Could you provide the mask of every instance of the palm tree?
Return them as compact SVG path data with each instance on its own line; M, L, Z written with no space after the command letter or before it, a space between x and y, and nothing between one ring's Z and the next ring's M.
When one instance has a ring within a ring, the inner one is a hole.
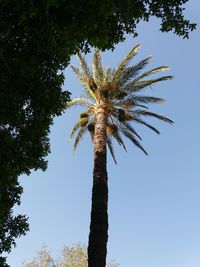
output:
M94 145L94 165L93 178L92 201L90 231L88 249L88 267L106 267L106 262L108 231L108 216L107 212L108 194L108 180L106 163L107 161L107 146L110 151L114 162L116 162L112 141L115 139L119 145L126 149L122 136L127 138L147 155L146 151L140 143L141 138L131 124L139 123L149 128L159 135L159 131L156 128L145 121L143 117L153 117L168 123L174 123L169 118L150 111L146 105L150 103L165 103L164 99L152 96L137 94L145 88L161 81L170 80L173 76L167 76L151 79L146 79L149 75L170 69L166 66L162 66L140 74L140 72L149 62L152 57L148 57L133 66L129 66L129 63L136 54L140 46L136 45L128 54L125 58L115 69L103 68L101 59L100 50L96 48L94 52L93 63L93 68L91 71L83 57L79 52L77 56L80 63L80 68L72 65L72 69L82 84L85 90L85 95L72 100L67 104L67 108L77 105L85 106L85 111L81 113L77 122L74 126L70 135L70 140L76 135L74 146L74 151L85 132L89 131Z

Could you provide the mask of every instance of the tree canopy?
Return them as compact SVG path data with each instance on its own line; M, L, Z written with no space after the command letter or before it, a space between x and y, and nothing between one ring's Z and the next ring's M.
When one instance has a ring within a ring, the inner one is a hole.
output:
M162 81L170 80L174 77L168 75L152 78L148 77L170 69L168 66L161 66L142 73L141 72L148 64L153 57L149 56L133 65L129 66L129 64L137 53L140 46L136 44L118 66L114 69L108 68L104 68L102 64L101 54L98 48L95 49L93 58L92 71L84 58L79 52L77 56L80 63L80 68L73 65L71 67L81 84L85 90L85 94L78 98L73 99L67 103L66 108L79 105L85 107L84 112L81 112L78 120L75 124L71 132L69 140L76 136L74 144L74 152L83 136L88 130L94 143L97 112L98 107L103 103L105 110L108 109L108 118L106 126L107 140L107 144L114 162L116 163L113 147L113 139L126 150L126 147L121 136L125 137L131 141L136 146L140 149L147 155L147 153L140 143L142 139L138 134L136 130L132 127L131 123L144 125L153 131L158 134L160 133L157 129L145 121L144 118L149 117L153 117L168 123L173 123L173 121L162 115L150 111L147 104L160 104L165 103L165 99L147 95L141 95L141 92L147 88Z
M46 247L44 247L38 251L37 256L30 262L24 262L24 267L86 267L88 266L87 261L87 249L85 245L77 244L72 247L66 246L65 245L62 251L61 257L57 260L52 257L50 252L48 251ZM118 267L119 265L113 260L112 260L108 262L107 267Z
M0 201L1 205L0 214L0 255L4 252L10 252L13 245L16 246L15 239L25 234L29 227L25 215L14 215L12 209L15 204L20 205L20 197L23 189L16 180L18 176L12 176L12 175L4 179L0 179ZM6 258L0 256L0 262L0 266L8 266L6 263Z
M69 99L69 92L61 90L64 80L63 71L68 64L71 55L75 54L79 50L88 51L90 46L96 46L102 49L113 48L115 44L123 40L126 33L137 34L136 27L140 21L147 21L153 16L160 20L161 31L167 32L171 30L178 35L188 39L189 32L195 29L195 24L185 19L183 6L188 0L148 1L112 1L108 0L96 1L88 0L84 1L66 0L61 1L55 0L29 1L17 0L0 1L0 92L0 143L1 151L0 156L1 202L7 200L2 196L6 188L19 195L17 177L24 173L29 174L32 169L44 169L48 166L45 158L50 151L48 135L55 116L60 115L64 109L65 104ZM2 215L0 223L0 229L7 220L5 215L8 210L5 205L1 203L1 209ZM10 205L10 212L13 206ZM3 212L4 207L7 211Z

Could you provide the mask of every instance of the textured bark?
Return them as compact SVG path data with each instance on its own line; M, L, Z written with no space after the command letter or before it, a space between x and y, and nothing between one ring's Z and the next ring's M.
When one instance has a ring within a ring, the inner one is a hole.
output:
M107 110L105 104L101 104L97 109L96 114L96 122L94 138L94 163L93 180L92 199L92 203L91 218L89 239L88 252L88 267L105 267L106 265L107 244L108 238L108 215L107 211L108 205L108 189L107 180L108 182L106 163L106 141L107 137L106 133L107 117Z

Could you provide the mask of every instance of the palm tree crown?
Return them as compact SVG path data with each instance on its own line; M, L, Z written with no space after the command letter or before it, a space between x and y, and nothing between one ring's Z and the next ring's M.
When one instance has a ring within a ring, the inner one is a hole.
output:
M94 136L96 119L96 111L99 105L103 105L107 110L107 127L106 131L107 135L107 144L113 159L116 162L112 144L112 140L115 139L126 151L126 147L123 141L122 136L126 137L146 154L148 154L140 143L141 138L131 124L131 123L140 123L154 131L155 133L159 134L159 131L154 127L145 121L143 118L150 116L169 123L173 123L173 121L166 117L150 111L146 105L150 103L165 103L164 99L152 96L141 95L140 92L145 89L145 88L161 81L170 80L173 76L164 76L152 79L148 79L148 76L169 69L167 66L163 66L141 73L141 71L149 62L151 58L150 56L140 61L136 65L128 66L131 59L136 55L140 45L136 45L115 69L107 68L103 68L101 59L100 50L96 48L94 52L92 71L88 66L83 56L79 52L77 56L80 63L80 68L72 65L72 69L84 87L85 89L85 95L79 98L74 99L67 103L67 108L76 105L82 105L86 107L85 111L81 113L77 122L74 126L70 135L70 141L77 133L74 144L74 150L75 150L84 133L89 132L93 141Z

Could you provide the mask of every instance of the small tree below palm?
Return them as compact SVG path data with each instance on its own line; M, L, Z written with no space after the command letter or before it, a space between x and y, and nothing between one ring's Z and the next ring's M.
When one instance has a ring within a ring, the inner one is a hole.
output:
M80 63L80 68L75 66L71 66L73 70L85 89L85 95L79 98L74 99L67 104L67 108L77 105L85 106L86 109L81 114L70 135L70 140L76 135L74 146L74 151L82 137L87 131L90 133L94 147L94 165L93 178L92 201L91 218L88 251L88 267L106 267L106 262L108 231L108 216L107 212L108 198L108 185L107 168L106 166L107 146L110 151L115 164L116 160L113 148L113 140L116 140L119 145L126 149L122 136L127 138L147 155L146 151L140 143L141 138L133 126L138 123L144 125L159 135L159 131L143 119L147 117L153 117L168 123L173 123L169 118L150 111L147 105L153 103L160 104L165 102L164 99L152 96L141 95L140 92L149 86L165 80L170 80L173 76L164 76L153 79L148 79L148 76L164 71L168 70L168 66L163 66L141 73L141 71L149 62L151 57L146 58L134 65L129 66L129 63L137 53L140 45L136 45L129 53L121 63L114 69L109 68L105 69L102 65L100 51L95 49L93 60L93 69L90 70L84 58L80 53L77 55Z
M38 251L37 256L30 262L24 262L23 266L26 267L86 267L88 266L87 255L87 249L85 245L77 244L76 243L73 247L65 246L64 246L61 257L57 260L56 260L52 257L50 252L48 251L46 247L44 247ZM120 265L117 263L113 260L112 260L110 261L109 261L106 267L117 267Z

